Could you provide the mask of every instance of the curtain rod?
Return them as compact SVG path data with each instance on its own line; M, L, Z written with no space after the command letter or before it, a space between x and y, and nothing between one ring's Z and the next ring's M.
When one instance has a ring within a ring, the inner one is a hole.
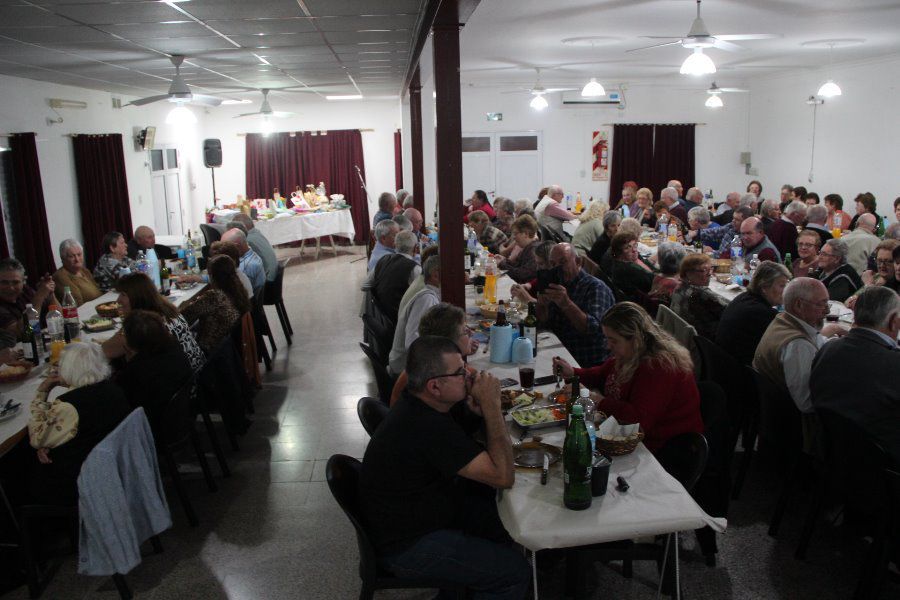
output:
M603 123L602 126L627 125L688 125L703 126L708 125L705 123Z
M329 131L325 130L316 130L308 132L289 132L293 138L298 134L323 135L327 135ZM253 133L257 134L261 132L245 132L235 134L239 137L244 137L249 134ZM375 129L369 128L367 129L358 129L359 133L375 132ZM285 133L283 132L277 132L280 133Z
M67 134L63 134L63 137L68 137L75 138L80 136L93 137L107 137L111 136L120 135L122 134L111 133L97 134L88 134L71 133Z

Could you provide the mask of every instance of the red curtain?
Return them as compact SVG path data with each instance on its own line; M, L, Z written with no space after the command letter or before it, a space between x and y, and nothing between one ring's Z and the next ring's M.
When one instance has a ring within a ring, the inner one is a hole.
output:
M311 132L274 133L264 137L260 134L246 134L246 195L250 198L271 198L275 186L288 195L295 187L324 182L329 193L342 193L349 204L356 232L354 241L367 241L369 236L368 200L357 173L357 167L365 180L365 169L362 146L362 136L358 130L330 130L325 134L315 134Z
M101 246L104 234L117 230L130 240L132 234L132 225L123 147L122 134L103 134L99 135L78 135L73 138L73 144L85 258L85 264L94 264L105 251Z
M403 189L403 173L402 150L401 130L394 131L394 155L395 177L395 189L399 190Z
M21 233L18 237L18 251L23 254L18 257L25 267L29 284L33 286L47 273L53 273L56 269L54 255L49 233L36 146L35 133L21 133L13 135L10 139L13 199L10 205L13 209L16 230Z
M695 124L690 124L655 125L655 139L654 143L651 181L654 198L658 199L659 191L665 187L668 182L673 179L679 180L682 184L685 192L694 185L695 167Z
M639 187L650 187L652 175L653 147L653 124L616 124L613 131L612 166L610 178L609 205L614 209L621 198L622 185L627 181L635 181ZM654 198L658 197L658 189L654 189Z

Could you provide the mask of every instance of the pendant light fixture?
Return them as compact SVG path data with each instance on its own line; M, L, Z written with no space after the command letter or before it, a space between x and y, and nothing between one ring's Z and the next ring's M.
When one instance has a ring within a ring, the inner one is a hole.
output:
M542 94L535 94L533 98L530 103L530 107L535 110L541 111L547 108L549 104Z
M711 108L720 108L724 106L723 102L719 95L714 94L709 96L705 103L705 106Z
M820 97L828 98L842 95L842 90L830 77L825 83L821 85L817 93ZM833 61L833 51L834 43L829 43L829 73L832 69Z
M683 62L680 69L680 74L695 75L701 75L716 73L716 68L711 58L703 53L702 48L694 48L694 51Z
M595 78L591 78L589 82L584 86L581 92L581 97L601 97L606 95L605 89Z
M195 124L197 119L193 112L184 105L179 103L168 114L165 120L166 124L180 126Z

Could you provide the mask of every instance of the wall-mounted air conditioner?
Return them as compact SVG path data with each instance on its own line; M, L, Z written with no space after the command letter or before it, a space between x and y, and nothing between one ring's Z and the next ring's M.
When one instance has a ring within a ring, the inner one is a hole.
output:
M580 105L597 106L597 105L616 106L620 105L623 101L620 92L616 91L608 91L606 96L598 97L582 97L579 91L562 92L562 104L576 106Z

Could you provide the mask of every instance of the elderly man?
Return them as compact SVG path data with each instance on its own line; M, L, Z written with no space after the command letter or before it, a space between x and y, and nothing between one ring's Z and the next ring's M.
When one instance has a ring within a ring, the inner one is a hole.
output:
M391 219L397 211L398 207L397 198L391 192L384 192L379 196L378 203L379 209L376 213L373 219L373 227L377 226L382 221Z
M545 210L550 206L557 205L564 200L564 190L558 185L552 185L547 188L547 192L537 203L534 208L535 218L538 219L542 216Z
M733 211L731 222L719 228L711 229L710 228L700 231L698 235L705 248L713 248L713 257L717 258L730 256L730 245L736 235L740 237L740 227L744 220L753 216L753 210L748 206L740 206ZM717 237L719 240L718 244L712 244Z
M798 232L798 227L801 226L806 217L807 205L801 201L795 199L785 208L781 218L770 224L766 231L768 237L778 250L782 257L786 258L789 253L794 258L798 257L796 243Z
M779 206L782 204L786 204L792 200L793 198L794 187L789 184L785 184L781 187L780 194L780 199L778 202Z
M16 259L12 257L0 260L0 348L7 348L15 346L22 338L24 327L23 315L28 304L33 305L38 312L43 314L44 310L52 300L55 284L50 274L45 274L38 283L36 291L26 285L25 272L24 266Z
M400 227L400 231L413 232L413 225L409 218L402 213L398 213L391 219Z
M389 356L389 372L396 377L406 368L407 352L410 346L418 337L419 322L427 310L441 302L440 291L440 281L441 269L439 256L435 255L427 259L422 269L425 285L398 314L392 346Z
M689 230L686 236L687 241L697 238L699 234L705 230L721 228L717 223L712 222L710 213L705 207L697 206L690 209L688 213L688 222Z
M760 261L771 260L780 263L782 259L779 250L774 246L765 233L762 221L756 217L750 217L743 220L739 228L744 259L749 262L756 254Z
M494 224L497 228L507 236L511 236L511 227L512 223L515 219L515 203L509 198L501 196L494 199L494 209L496 217Z
M403 209L407 208L413 205L412 202L412 197L409 191L402 189L396 190L395 197L398 205ZM410 203L407 206L407 201Z
M491 225L488 215L482 211L478 210L469 214L469 224L475 232L479 243L483 246L487 247L489 252L493 254L499 253L502 246L507 243L508 237L501 231L497 228Z
M162 245L156 244L155 233L150 227L142 225L135 229L133 239L129 241L127 246L128 252L128 256L132 259L136 259L138 251L146 251L153 248L159 261L174 259L175 255L169 247Z
M818 256L819 271L816 276L827 288L830 299L841 302L845 301L863 285L862 279L855 269L846 262L849 252L846 242L842 238L829 240L820 250Z
M810 451L816 448L816 436L814 419L810 417L814 411L810 398L810 372L815 354L826 342L823 332L824 320L829 311L828 292L822 283L814 279L801 277L793 280L785 287L783 297L785 312L778 314L767 328L758 345L753 360L753 367L769 378L786 392L803 415L804 448ZM828 327L835 333L842 329L837 324Z
M395 239L400 230L400 226L390 218L378 223L374 229L374 235L376 239L376 243L371 253L367 267L367 271L371 271L383 256L394 253Z
M741 194L738 192L729 192L726 197L725 201L717 208L716 213L712 218L713 221L723 226L731 222L733 211L740 206Z
M689 211L694 208L702 206L704 195L700 189L696 187L690 187L685 196L682 206Z
M412 231L416 236L418 242L421 248L425 248L435 242L421 231L424 223L422 215L418 210L412 207L409 207L404 210L402 214L412 224Z
M846 336L828 343L815 357L812 364L810 386L813 407L830 409L854 421L884 448L896 463L900 463L900 395L897 388L896 374L900 373L900 352L896 343L900 332L900 296L884 287L869 287L861 294L854 309L854 326Z
M498 516L494 490L512 487L515 477L511 445L500 407L500 383L487 372L468 378L465 363L454 341L444 337L425 336L411 344L406 373L408 377L407 391L390 411L367 445L360 477L361 502L370 535L381 565L390 573L458 583L471 590L476 598L520 599L525 596L531 571L520 550L513 545ZM487 448L475 442L449 413L460 402L466 402L470 411L483 418Z
M638 184L632 180L624 182L620 200L613 207L614 210L621 211L623 206L630 208L635 199L636 193L639 188ZM629 214L626 216L631 216L629 209Z
M684 208L685 212L691 208L685 205L684 189L682 183L678 180L673 179L667 183L667 187L672 188L676 191L678 203Z
M552 200L545 205L541 212L536 211L538 223L550 231L557 240L562 241L570 240L571 236L563 229L563 222L579 219L560 204L564 200L564 195L560 186L551 186L547 194Z
M400 302L408 288L421 273L421 268L414 259L418 243L413 231L402 231L395 237L395 253L387 255L381 260L369 274L362 287L363 291L371 289L375 300L382 311L391 318L392 322L397 323Z
M56 296L61 302L64 298L64 288L69 288L77 305L96 299L103 293L99 288L90 271L84 267L84 260L83 249L80 243L73 239L66 239L59 245L59 252L62 263L62 267L55 272L52 277L56 287Z
M826 207L820 204L816 204L808 207L806 215L806 225L804 229L815 232L820 237L820 246L829 240L833 238L833 236L827 222L828 216L828 211Z
M877 217L870 213L863 213L859 218L854 230L842 235L841 240L846 243L848 250L847 263L860 274L867 269L867 262L870 255L881 240L874 234L877 224Z
M579 364L585 367L598 365L609 356L605 337L600 326L601 318L615 302L612 292L602 281L586 273L581 267L581 261L571 244L563 243L553 247L550 254L550 262L559 282L550 284L548 288L538 292L537 315L539 321L555 333Z
M252 219L247 215L242 213L232 216L232 220L241 224L244 226L248 244L259 257L262 261L266 275L266 281L274 281L277 275L278 265L278 261L273 247L261 232L255 227Z
M238 267L249 279L253 290L254 296L262 289L266 282L265 272L261 258L252 250L247 241L247 235L239 229L233 228L225 232L221 237L221 241L234 244L237 248L240 254L240 261Z
M864 271L861 278L864 284L854 295L847 299L845 305L852 310L860 295L868 288L874 286L882 286L900 294L900 281L895 276L895 267L893 256L900 245L900 241L892 239L885 239L874 249L876 269Z
M677 218L683 223L687 224L687 213L685 209L679 202L679 194L676 188L670 186L663 189L660 193L660 200L668 206L669 214Z
M779 219L781 215L781 206L777 200L771 199L765 199L760 206L760 216L762 220L764 228L767 231L770 225Z

